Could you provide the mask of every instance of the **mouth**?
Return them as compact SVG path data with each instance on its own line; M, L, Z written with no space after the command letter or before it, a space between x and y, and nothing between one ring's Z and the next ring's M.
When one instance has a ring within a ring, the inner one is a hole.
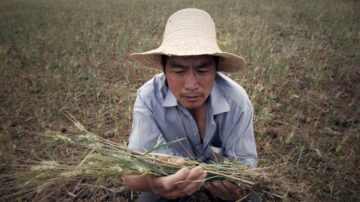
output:
M189 102L196 102L201 99L202 95L201 93L197 94L191 93L193 94L185 94L180 96L185 100Z
M191 102L195 102L199 99L201 98L198 96L185 96L183 97L186 101Z

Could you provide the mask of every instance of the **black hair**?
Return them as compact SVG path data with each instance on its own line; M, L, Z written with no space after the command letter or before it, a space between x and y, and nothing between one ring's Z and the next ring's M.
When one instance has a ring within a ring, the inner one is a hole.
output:
M218 69L219 56L214 56L215 63L216 67L216 72Z
M166 63L168 56L166 55L161 55L161 63L163 67L163 71L165 72Z

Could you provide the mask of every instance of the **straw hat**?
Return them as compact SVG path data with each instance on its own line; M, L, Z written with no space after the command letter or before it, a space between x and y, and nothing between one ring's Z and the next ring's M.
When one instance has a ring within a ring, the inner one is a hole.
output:
M229 72L234 72L240 70L245 70L246 66L246 63L244 59L234 54L221 51L217 44L215 24L210 15L206 12L202 10L193 8L186 8L188 9L183 9L176 12L170 16L167 22L163 36L163 40L161 46L156 49L141 53L135 53L131 54L131 57L143 65L159 69L163 69L161 62L161 55L174 56L184 56L207 55L219 56L218 71Z

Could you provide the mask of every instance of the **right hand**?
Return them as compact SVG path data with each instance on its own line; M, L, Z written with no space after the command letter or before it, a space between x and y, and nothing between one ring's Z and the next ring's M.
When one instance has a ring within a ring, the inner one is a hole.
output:
M148 175L147 180L148 184L150 188L153 193L159 195L168 199L174 199L192 194L201 188L205 181L207 174L202 167L198 166L192 169L184 168L177 171L175 174L163 177L159 177ZM166 160L177 164L182 165L186 162L181 158L170 157L161 155L157 157L162 160ZM189 182L191 181L202 180L199 182Z

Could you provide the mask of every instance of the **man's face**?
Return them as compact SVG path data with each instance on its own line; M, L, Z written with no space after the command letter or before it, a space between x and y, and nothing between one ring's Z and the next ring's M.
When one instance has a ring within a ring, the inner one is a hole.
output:
M191 110L193 109L197 109L204 104L212 89L216 73L216 66L215 61L213 56L201 55L203 56L176 56L168 57L166 62L165 71L165 75L167 79L169 87L171 91L175 96L180 103L186 108Z

